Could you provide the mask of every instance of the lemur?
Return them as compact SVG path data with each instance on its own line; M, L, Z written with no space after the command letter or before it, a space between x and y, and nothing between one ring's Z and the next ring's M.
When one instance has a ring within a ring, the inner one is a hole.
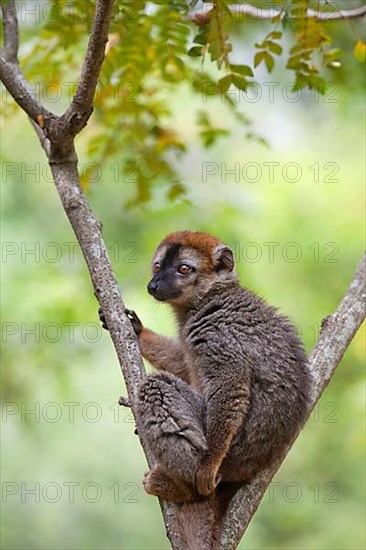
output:
M212 235L200 232L182 231L167 235L156 249L152 264L152 277L146 289L156 300L169 303L177 318L178 334L176 340L161 336L144 327L134 311L125 310L137 335L142 355L160 372L146 376L139 390L138 412L145 438L158 464L144 476L144 487L148 493L176 503L191 501L214 494L217 484L227 482L247 482L278 457L303 424L309 407L312 380L304 350L294 328L287 319L254 293L240 285L234 267L234 256L229 247Z

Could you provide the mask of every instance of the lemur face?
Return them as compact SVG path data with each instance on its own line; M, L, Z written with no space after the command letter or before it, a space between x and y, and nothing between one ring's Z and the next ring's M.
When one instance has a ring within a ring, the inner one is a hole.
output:
M155 253L152 265L153 276L147 287L148 292L157 300L177 304L190 305L207 291L215 281L235 277L232 252L219 240L207 234L185 231L171 234L166 237L158 247Z
M201 268L201 263L199 255L194 249L185 247L178 243L174 243L169 245L164 245L160 247L154 259L152 268L153 272L153 277L147 286L148 292L158 300L165 301L169 301L176 300L188 292L191 292L195 285Z

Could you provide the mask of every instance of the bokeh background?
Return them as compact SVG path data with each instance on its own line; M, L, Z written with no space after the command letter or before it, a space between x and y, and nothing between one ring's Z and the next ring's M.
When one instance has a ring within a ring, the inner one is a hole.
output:
M146 466L130 413L115 404L125 390L109 335L100 328L88 273L49 175L44 156L26 116L16 110L2 120L2 412L2 492L1 541L2 549L168 549L157 500L143 493L141 482ZM363 251L364 240L365 163L364 68L353 59L354 29L348 24L337 24L337 34L347 51L343 68L331 75L325 96L306 90L297 96L289 90L291 79L280 62L272 76L258 72L259 97L240 95L240 108L253 122L253 133L266 139L268 146L255 139L244 139L242 125L231 119L231 135L207 150L202 148L191 113L201 105L185 85L171 99L177 133L188 143L187 153L176 161L176 168L187 189L187 200L169 202L158 186L150 204L128 210L124 206L134 193L134 178L113 177L124 152L114 157L89 181L88 194L95 213L103 221L105 238L126 305L136 310L146 325L163 334L174 335L174 320L168 308L153 302L145 291L153 249L167 232L183 229L202 230L216 234L234 248L240 280L294 320L309 352L315 343L322 318L333 312L346 290ZM364 331L358 333L312 416L266 494L240 549L365 549L365 469ZM87 153L88 138L93 131L93 121L78 142L81 168L87 170L94 158ZM218 126L227 124L227 112L218 99L211 99L208 106ZM249 48L264 31L260 23L241 39ZM36 29L30 24L24 32L36 39Z

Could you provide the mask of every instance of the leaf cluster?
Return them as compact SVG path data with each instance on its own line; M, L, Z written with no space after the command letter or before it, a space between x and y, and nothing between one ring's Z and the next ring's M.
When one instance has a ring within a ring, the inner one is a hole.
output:
M174 157L185 152L186 144L171 120L172 109L171 104L176 90L188 85L198 97L209 96L218 97L245 127L249 121L232 98L233 88L243 94L253 81L255 68L262 65L270 72L274 71L278 58L285 58L288 69L295 74L294 89L309 87L324 92L326 84L322 68L338 69L343 51L333 46L328 24L306 16L311 0L276 0L280 14L271 21L272 27L263 40L255 44L256 50L252 63L233 62L232 27L239 22L244 33L248 24L254 24L243 13L233 21L232 2L228 0L215 0L201 11L206 2L176 0L147 2L143 0L124 1L116 0L103 67L95 99L95 115L90 126L88 153L97 162L102 163L112 156L119 157L123 179L133 184L135 192L128 206L143 204L151 200L153 186L165 186L168 198L183 199L184 187L178 179L174 169ZM30 81L39 81L49 86L62 86L67 81L75 90L80 69L81 47L86 47L96 4L95 0L49 0L47 15L34 36L24 44L21 54L23 70ZM198 109L198 133L204 146L209 147L219 138L229 134L227 128L216 128L206 113ZM365 44L359 38L354 51L356 58L361 62L365 60ZM285 53L285 35L293 38L294 42L289 52Z

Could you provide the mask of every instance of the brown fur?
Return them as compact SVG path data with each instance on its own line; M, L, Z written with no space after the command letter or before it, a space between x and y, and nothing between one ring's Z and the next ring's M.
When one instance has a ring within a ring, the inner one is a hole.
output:
M171 339L160 336L144 327L135 314L131 314L131 320L138 336L142 354L161 372L147 377L141 386L139 396L139 412L145 437L159 466L144 478L148 493L179 503L187 501L200 502L203 497L214 496L217 483L223 495L227 484L248 481L277 457L302 424L308 408L311 385L311 378L301 343L288 320L254 294L239 285L234 269L233 255L229 248L217 238L205 233L183 231L168 235L159 245L154 256L154 275L148 286L149 292L159 300L169 302L176 313L178 324L178 339ZM189 266L189 274L180 274L180 265Z
M157 251L163 247L168 246L177 242L185 248L191 248L196 250L202 254L202 264L201 269L204 271L212 271L214 267L213 256L213 252L214 248L220 245L221 241L217 238L209 234L200 232L182 231L172 233L166 236L159 246Z

